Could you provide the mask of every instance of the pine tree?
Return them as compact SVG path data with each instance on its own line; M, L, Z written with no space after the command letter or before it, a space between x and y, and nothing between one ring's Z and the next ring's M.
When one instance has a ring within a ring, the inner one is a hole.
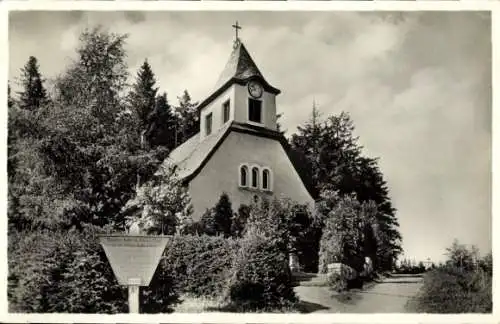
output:
M291 148L298 156L302 157L300 165L300 169L307 174L311 178L313 186L316 188L320 188L321 171L320 160L322 129L320 118L320 114L316 106L314 104L310 118L303 126L298 126L298 130L297 134L293 134L290 141Z
M381 269L388 270L392 268L397 257L401 251L401 236L398 230L399 225L395 215L396 211L392 206L388 192L387 185L377 164L377 159L362 156L362 147L357 143L358 138L354 136L354 125L349 115L345 112L329 117L323 122L314 104L311 119L303 126L298 128L297 134L292 135L291 142L292 151L304 158L298 162L300 168L312 178L314 188L317 193L328 191L338 191L340 196L354 194L361 203L372 201L376 206L376 229L366 228L366 235L370 236L372 241L377 241L376 252L370 249L369 253L374 263Z
M185 90L180 98L178 96L179 105L176 110L180 118L179 123L177 129L178 136L177 137L177 146L181 144L187 140L200 131L199 126L199 114L196 108L198 104L197 102L193 102L187 90Z
M228 195L224 192L220 197L217 203L214 208L215 214L214 214L217 233L226 236L224 237L229 237L231 234L231 228L233 216L233 212L231 202Z
M377 212L376 216L377 222L377 232L380 234L377 255L377 260L381 269L385 270L389 270L393 267L398 255L402 252L401 243L402 238L399 229L399 224L396 215L396 211L392 206L387 185L379 168L376 159L363 157L359 159L359 166L356 183L356 192L360 201L374 201L377 205Z
M39 71L39 66L36 57L30 56L25 66L21 69L22 73L21 78L21 82L23 89L20 93L20 107L24 109L32 110L36 110L42 105L46 103L48 98L46 90L43 85L44 81L40 72Z
M146 130L151 122L151 116L155 110L156 102L156 97L158 89L156 86L156 81L155 76L148 61L146 59L137 73L136 80L132 90L129 95L129 103L134 112L137 114L142 130Z
M229 197L226 193L222 193L216 205L212 208L207 210L202 216L201 221L203 229L205 234L210 235L222 235L226 237L231 236L232 221L234 217L234 215Z
M170 150L175 149L176 133L177 117L173 112L171 107L168 102L166 93L165 92L156 97L156 103L154 112L151 114L150 123L145 135L149 143L153 146L163 145Z

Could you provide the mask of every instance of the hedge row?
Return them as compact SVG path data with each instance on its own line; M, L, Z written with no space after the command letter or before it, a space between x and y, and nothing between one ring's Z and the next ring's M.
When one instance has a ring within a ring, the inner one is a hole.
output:
M48 232L50 231L9 233L9 306L11 312L43 312L114 313L126 311L126 291L117 284L103 252L99 246L93 229L87 229L82 232L73 231L65 232Z
M227 279L230 273L232 263L233 251L238 249L238 241L230 238L226 239L221 236L213 236L203 235L201 236L191 235L174 236L167 246L157 272L164 273L162 272L170 273L175 280L175 287L181 293L197 297L211 297L220 296L226 285Z
M270 311L291 308L294 303L298 301L293 290L292 275L288 263L287 255L271 240L264 236L257 233L252 233L242 238L240 248L234 254L231 276L224 294L225 300L230 307L240 311L259 310Z
M286 257L271 241L257 237L247 237L239 240L233 239L226 239L220 236L212 237L204 236L173 236L167 247L151 283L149 287L141 288L141 312L146 313L171 312L175 304L180 302L179 295L184 294L208 297L223 297L231 306L241 310L278 308L289 305L295 301ZM127 312L127 290L118 285L96 235L101 231L94 228L88 228L83 231L57 232L9 233L9 304L11 312L38 312L91 313L118 313Z

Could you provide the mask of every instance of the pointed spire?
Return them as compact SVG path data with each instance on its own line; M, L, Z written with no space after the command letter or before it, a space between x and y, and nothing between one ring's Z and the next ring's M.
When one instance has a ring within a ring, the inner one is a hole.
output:
M242 42L238 39L235 40L234 48L226 65L224 69L220 75L218 80L216 84L216 88L220 87L226 82L233 78L240 80L245 80L251 77L259 77L263 79L263 76L253 60Z
M219 77L211 94L203 101L198 106L199 111L204 107L223 91L233 84L236 83L244 86L250 79L257 79L262 83L264 90L275 95L281 94L280 90L270 85L265 79L241 40L238 35L238 30L241 29L237 21L233 26L236 31L236 37L233 46L233 50L222 72Z

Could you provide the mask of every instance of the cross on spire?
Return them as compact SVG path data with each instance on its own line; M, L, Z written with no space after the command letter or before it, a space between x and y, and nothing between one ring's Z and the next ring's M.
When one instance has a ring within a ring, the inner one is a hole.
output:
M238 24L238 21L236 21L236 23L231 26L235 29L235 44L236 46L239 42L240 41L238 35L238 30L243 28Z

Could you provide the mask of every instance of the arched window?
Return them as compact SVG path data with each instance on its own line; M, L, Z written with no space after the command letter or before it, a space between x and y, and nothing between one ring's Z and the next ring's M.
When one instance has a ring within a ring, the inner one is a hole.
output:
M247 182L248 176L248 167L245 165L244 165L240 167L240 186L244 187L248 186L248 180Z
M251 172L252 176L252 187L254 188L258 188L259 186L259 171L258 167L253 167Z
M270 190L270 181L271 181L270 177L270 173L269 169L264 169L262 173L262 189L265 190Z

